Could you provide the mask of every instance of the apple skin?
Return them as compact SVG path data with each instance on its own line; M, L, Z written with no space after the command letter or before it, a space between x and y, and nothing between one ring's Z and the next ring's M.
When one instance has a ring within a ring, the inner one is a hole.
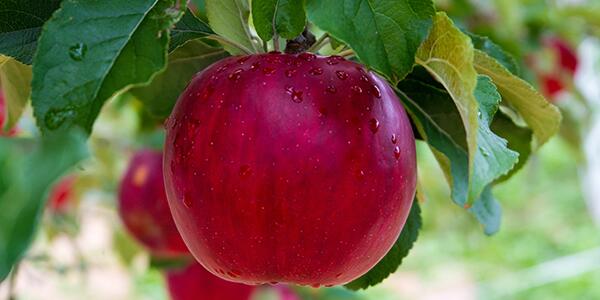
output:
M415 141L409 120L395 93L384 80L356 63L337 57L322 57L306 53L295 55L269 53L240 57L226 58L196 75L179 99L166 125L167 133L164 159L165 181L170 207L179 230L194 257L212 273L225 279L247 284L286 283L317 286L343 284L363 275L387 253L399 235L412 204L416 183Z
M215 276L207 271L200 264L194 263L180 270L170 270L166 272L166 281L171 300L246 300L250 299L256 287L227 281Z
M579 60L576 51L570 46L568 42L558 37L549 37L543 41L546 47L550 48L557 54L558 64L560 69L567 72L572 76L575 74L579 66Z
M6 112L5 101L4 96L2 90L0 90L0 137L4 137L2 136L9 137L14 136L17 132L16 128L11 128L8 132L4 132L4 127L6 119Z
M153 255L164 257L190 255L178 232L170 212L165 193L162 166L162 153L154 150L145 149L135 153L121 182L118 203L118 212L127 230L142 244L148 248Z
M51 212L61 214L67 212L69 208L72 203L74 194L74 187L76 180L76 176L70 175L63 178L56 184L52 188L49 194L48 203L48 207Z

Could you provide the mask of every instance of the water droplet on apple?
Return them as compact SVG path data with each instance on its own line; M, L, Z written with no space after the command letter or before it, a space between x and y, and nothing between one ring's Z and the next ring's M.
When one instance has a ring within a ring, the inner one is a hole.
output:
M333 94L335 94L337 91L336 87L333 85L328 85L326 89L327 92Z
M394 155L396 159L399 159L400 157L401 151L399 147L397 145L394 149Z
M370 91L376 98L380 98L382 97L381 92L378 86L374 84L371 87Z
M344 60L344 58L340 56L330 56L326 61L327 64L330 65L336 65L340 63L340 62Z
M285 71L285 76L289 78L293 77L294 75L297 71L296 69L289 69Z
M380 124L378 120L374 118L369 121L369 127L372 132L375 133L378 131Z
M250 56L245 56L240 58L236 61L241 65L243 65L246 61L250 59Z
M276 70L274 68L270 67L265 67L262 69L262 73L266 75L270 75L274 74Z
M243 69L238 69L228 75L229 80L235 81L239 80L243 71Z
M351 85L351 89L354 93L358 94L362 94L363 93L363 89L360 86L354 85L352 87Z
M183 203L186 208L192 208L193 206L192 200L191 196L189 192L185 192L183 200Z
M298 57L308 62L312 61L312 60L316 59L316 55L315 55L311 53L304 52L304 53L299 54Z
M314 67L309 70L309 74L317 76L318 75L324 74L323 73L323 69L319 67Z
M394 134L392 134L391 141L394 145L395 144L397 143L397 136Z
M342 80L343 80L347 79L349 75L345 71L341 71L339 70L335 72L337 77Z
M241 177L247 177L251 175L251 169L249 165L242 165L240 168L239 173Z

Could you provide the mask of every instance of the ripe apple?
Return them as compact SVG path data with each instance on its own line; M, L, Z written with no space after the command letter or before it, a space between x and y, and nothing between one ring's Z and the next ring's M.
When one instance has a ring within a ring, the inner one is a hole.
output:
M156 256L169 256L190 255L177 230L170 212L165 193L162 166L162 156L161 152L146 149L138 152L133 156L125 175L121 183L118 202L118 208L119 214L125 226L132 235Z
M576 51L564 40L558 37L548 37L543 41L544 45L550 49L554 52L557 59L558 66L560 70L568 72L572 76L575 74L578 68L579 62Z
M70 175L61 179L57 184L53 186L49 194L48 202L48 206L51 212L56 213L66 213L69 207L72 203L74 194L74 185L76 181L76 176Z
M210 300L248 300L257 287L227 281L213 275L207 271L199 264L194 263L181 270L170 270L166 272L166 281L169 293L172 300L195 300L199 299Z
M336 56L324 57L308 53L294 55L273 53L227 58L198 73L181 96L168 121L164 161L165 183L171 211L182 236L195 258L212 273L228 280L249 284L281 282L315 286L347 283L368 271L387 253L397 238L407 217L415 192L416 180L415 141L407 115L391 87L377 75L358 64Z
M5 136L12 136L16 134L16 130L17 129L13 128L7 132L4 132L4 127L6 119L6 114L5 101L2 90L0 90L0 137Z
M526 62L534 71L537 76L542 92L553 102L557 100L560 93L568 89L572 84L573 78L579 66L579 61L576 51L564 40L556 36L544 37L541 43L543 47L540 51L530 54L527 58Z

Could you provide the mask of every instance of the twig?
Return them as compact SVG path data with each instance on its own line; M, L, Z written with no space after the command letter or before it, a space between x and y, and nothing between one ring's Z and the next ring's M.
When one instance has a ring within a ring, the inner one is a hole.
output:
M349 57L355 55L354 51L351 49L347 49L349 50L345 50L338 53L339 56L345 57Z
M324 33L307 51L308 52L313 52L313 53L317 52L325 45L324 41L329 38L329 37L328 33Z
M273 37L274 51L279 52L280 50L279 40L279 36L276 32Z

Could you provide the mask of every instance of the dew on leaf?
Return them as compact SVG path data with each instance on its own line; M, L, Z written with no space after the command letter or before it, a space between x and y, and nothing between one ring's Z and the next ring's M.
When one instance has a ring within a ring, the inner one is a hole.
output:
M49 110L44 117L44 123L50 130L54 130L60 127L66 121L72 119L76 116L76 112L72 106L68 106L62 109L58 109L54 108Z
M87 45L83 43L76 43L69 48L69 55L72 59L76 61L80 61L85 57L87 50Z

